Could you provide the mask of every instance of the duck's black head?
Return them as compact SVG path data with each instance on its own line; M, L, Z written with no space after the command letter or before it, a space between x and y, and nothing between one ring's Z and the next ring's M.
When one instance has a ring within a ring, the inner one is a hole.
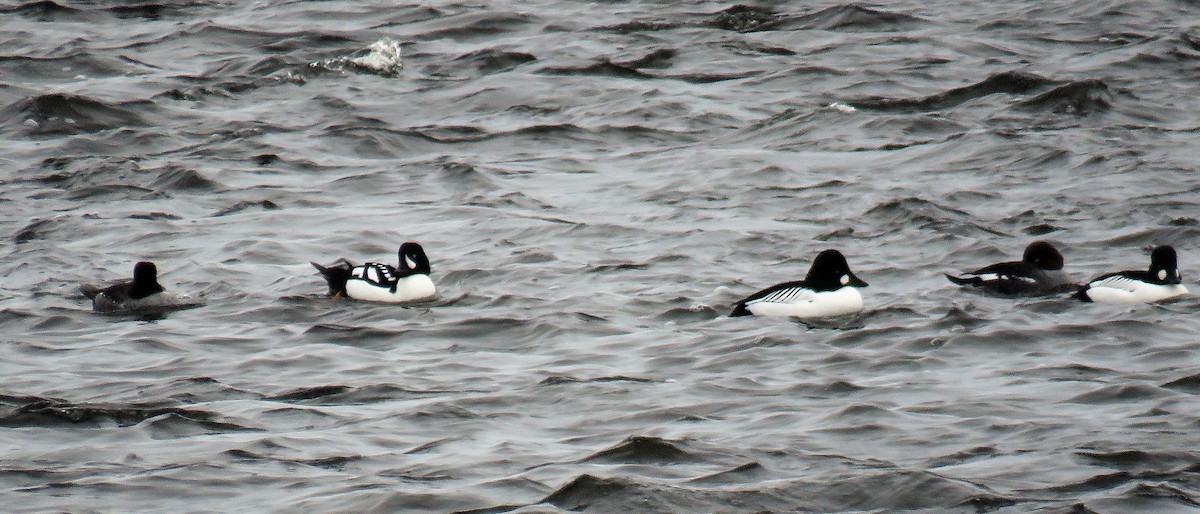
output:
M1175 250L1172 246L1166 245L1156 247L1152 252L1149 272L1155 278L1169 284L1181 284L1181 278L1177 269L1177 255Z
M406 242L400 246L399 252L399 264L398 269L402 277L415 274L422 274L429 275L431 271L430 263L422 247L418 243L412 242Z
M851 272L844 256L838 250L830 249L821 252L815 259L805 279L805 283L818 290L829 290L838 289L844 286L859 287L868 287L867 283L856 276Z
M160 292L164 290L161 285L157 282L157 269L154 263L143 261L135 264L133 276L133 281L130 287L129 294L130 298L139 299Z
M1027 246L1024 252L1023 258L1023 262L1037 267L1041 269L1050 271L1063 269L1064 263L1064 259L1060 252L1049 243L1044 241L1037 241Z

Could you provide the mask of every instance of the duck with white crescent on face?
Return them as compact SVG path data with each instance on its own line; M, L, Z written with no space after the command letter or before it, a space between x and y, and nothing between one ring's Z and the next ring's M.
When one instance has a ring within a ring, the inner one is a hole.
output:
M344 259L330 266L323 266L314 262L310 263L325 277L329 287L329 297L347 297L359 300L390 303L405 303L429 300L436 297L436 289L430 277L431 269L429 261L421 245L414 242L406 242L399 248L397 268L387 264L369 262L358 266Z

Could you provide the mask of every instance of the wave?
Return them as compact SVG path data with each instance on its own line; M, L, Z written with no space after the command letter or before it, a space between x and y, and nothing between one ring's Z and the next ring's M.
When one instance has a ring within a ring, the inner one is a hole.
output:
M928 21L916 16L902 13L881 11L853 4L830 7L814 13L777 21L772 24L773 29L793 30L802 29L834 30L891 31L903 30L919 25L928 24Z
M1200 457L1191 452L1130 449L1126 450L1108 451L1088 450L1075 452L1078 456L1093 464L1133 473L1173 473L1186 472L1200 463Z
M631 67L615 63L607 59L601 59L597 62L584 66L562 66L546 67L539 71L542 73L560 75L578 75L632 79L649 79L658 78L654 75L645 73Z
M308 68L334 72L353 71L378 75L384 77L396 77L403 67L401 44L397 41L389 37L383 37L364 49L353 54L320 61L308 64Z
M1183 244L1188 241L1193 241L1200 237L1200 226L1168 224L1163 226L1139 229L1132 232L1117 235L1109 238L1097 240L1094 244L1114 247L1140 247L1148 249L1161 244ZM1160 202L1152 202L1156 205Z
M542 68L538 73L557 75L574 75L643 80L677 80L697 84L704 84L755 77L764 73L759 70L749 70L740 72L718 73L687 73L665 74L651 73L642 71L636 67L642 64L639 60L630 61L625 63L616 63L606 58L602 58L592 64L581 66L554 66ZM665 61L654 64L665 65Z
M275 55L256 60L246 59L223 60L199 74L177 77L181 81L197 85L177 87L166 90L156 96L177 101L198 101L208 96L231 97L270 87L285 85L303 85L312 80L324 77L338 77L352 73L367 74L390 78L398 77L404 66L401 42L385 36L364 48L348 52L338 50L339 55L315 61L298 61L294 58ZM160 44L185 37L235 39L252 46L263 46L279 52L311 51L316 48L333 45L344 46L354 40L339 35L314 32L275 33L249 31L207 24L201 27L188 30L153 44Z
M1085 116L1106 111L1111 107L1111 96L1108 85L1099 79L1086 80L1069 82L1032 98L1019 102L1018 106L1023 109L1081 116Z
M62 191L62 197L73 200L91 200L119 198L125 199L144 198L157 195L171 196L181 193L196 193L217 192L225 189L224 185L206 177L192 169L173 164L169 164L156 168L142 168L137 161L105 159L101 160L60 158L52 161L43 162L43 167L52 169L52 173L35 177L30 181Z
M0 109L0 115L5 119L0 124L0 130L46 136L90 133L149 124L140 113L155 110L155 103L146 100L112 103L90 97L66 93L53 93L25 98Z
M90 19L85 10L59 4L50 0L42 0L0 9L0 13L13 14L45 22L54 21L84 21Z
M454 66L459 68L471 67L484 74L494 74L514 69L524 64L537 61L536 57L530 53L507 51L495 48L488 48L461 55L454 59Z
M716 13L710 25L716 28L740 32L749 32L783 30L826 30L897 31L928 23L928 21L912 15L902 13L882 11L854 4L832 6L813 13L799 15L779 13L767 7L750 6L739 4Z
M172 3L133 3L108 7L79 8L60 4L50 0L41 0L7 8L0 8L0 13L10 13L46 22L59 22L100 21L109 16L118 19L138 19L155 20L182 15L186 12L187 8L198 4L194 2Z
M1138 401L1154 399L1169 396L1168 392L1158 387L1144 384L1134 384L1130 385L1111 385L1077 395L1064 401L1071 403L1090 404L1112 404L1131 401Z
M931 201L916 197L900 198L876 204L863 215L893 229L912 228L932 231L941 234L951 234L968 235L982 233L994 236L1007 236L1002 232L983 226L975 222L975 217L964 211L944 206Z
M19 54L0 55L0 72L22 77L29 81L41 80L65 84L93 78L104 78L137 74L153 68L142 63L68 47L60 47Z
M767 479L768 472L765 467L757 462L749 462L730 469L692 479L687 482L689 483L707 485L730 485L743 484L757 481L760 479Z
M1195 374L1168 382L1162 385L1163 388L1179 390L1195 394L1200 393L1200 374Z
M37 240L44 239L57 227L63 218L57 216L48 218L38 218L33 220L15 232L12 237L14 243L21 244Z
M523 12L469 12L462 14L437 16L426 21L403 25L403 29L415 39L432 40L447 38L461 41L472 40L488 37L495 37L500 34L517 31L540 20L537 16Z
M242 449L231 449L224 452L229 457L237 460L248 461L268 461L291 465L296 464L331 470L340 471L348 464L365 459L360 455L334 456L308 459L288 458L265 455Z
M652 383L658 381L653 379L620 375L595 377L583 379L568 375L554 375L540 381L538 385L545 386L580 383L595 383L618 382Z
M622 496L638 496L634 494L630 494L630 490L638 487L629 479L615 478L602 478L587 474L582 474L543 499L541 503L547 503L566 510L579 511L592 507L601 499L605 500L601 505L603 510L613 510L618 506L613 502Z
M942 110L953 107L974 99L996 94L1021 95L1059 83L1038 75L1014 71L1010 71L992 75L980 82L920 98L906 99L879 97L845 101L854 108L876 110L910 112Z
M673 60L678 55L678 51L673 48L658 48L640 57L622 62L621 65L627 67L635 69L642 68L666 68L670 66Z
M610 448L596 452L584 458L581 462L637 463L672 464L702 460L700 457L682 449L675 443L657 437L633 436Z
M1084 116L1108 110L1111 105L1111 95L1106 83L1097 79L1063 82L1024 72L1010 71L992 75L981 82L919 98L899 98L875 97L846 100L847 104L855 108L894 112L922 112L946 110L970 101L992 95L1001 94L1024 96L1037 93L1031 98L1026 98L1015 103L1016 108L1028 111L1047 112Z
M97 428L111 424L124 427L142 424L149 420L153 422L149 427L163 430L175 430L180 425L200 427L205 430L221 432L251 430L251 428L227 421L218 413L192 408L111 404L79 404L61 400L7 396L0 398L0 404L22 403L0 414L0 427L86 427Z
M270 200L247 200L239 201L227 207L218 210L211 215L213 217L220 217L240 213L247 210L253 209L276 210L281 208L278 204Z
M767 511L836 511L857 510L900 511L982 505L1009 505L1018 503L1019 499L991 494L963 482L923 472L898 471L839 480L835 483L819 484L792 479L761 482L762 468L752 463L741 466L743 472L724 475L725 479L744 476L755 484L753 489L738 488L727 480L715 479L713 488L687 487L657 483L633 477L600 477L590 474L580 475L544 498L542 502L567 510L695 512L722 510L733 504L746 512Z
M202 192L213 192L223 188L221 184L205 177L195 170L176 165L168 165L158 172L158 176L152 180L150 184L153 189L163 192L179 191Z
M781 17L775 11L767 7L753 6L738 4L725 9L715 14L710 24L715 28L739 32L750 32L762 30L769 30L769 26Z
M611 25L607 25L594 28L594 30L600 31L611 32L618 34L628 34L644 32L655 32L671 30L681 27L679 23L661 20L635 20Z

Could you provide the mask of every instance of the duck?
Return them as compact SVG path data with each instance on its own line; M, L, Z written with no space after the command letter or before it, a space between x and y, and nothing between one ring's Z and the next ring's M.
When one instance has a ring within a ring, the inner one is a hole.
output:
M112 312L156 310L172 306L176 303L176 298L157 282L157 267L153 262L143 261L135 263L132 280L120 282L107 287L84 285L80 286L80 291L92 302L93 310L100 312Z
M1063 255L1050 243L1045 241L1035 241L1026 247L1021 261L1002 262L956 276L948 273L944 274L949 281L960 286L975 287L997 294L1011 296L1033 296L1067 292L1080 287L1063 271L1064 263Z
M861 312L864 301L858 289L869 285L852 273L843 254L833 248L819 253L814 260L804 280L781 283L759 291L736 303L730 316L786 316L800 318L820 318L840 316Z
M421 245L414 242L406 242L399 247L398 254L399 260L397 268L387 264L370 262L360 265L356 265L346 259L341 259L331 266L323 266L314 262L310 262L327 281L330 297L346 297L358 300L391 303L407 303L428 300L436 298L436 289L430 277L431 270L430 263Z
M1146 303L1156 302L1188 294L1189 292L1182 282L1177 266L1177 253L1172 246L1165 245L1156 247L1151 251L1151 261L1147 271L1131 270L1104 274L1081 286L1074 297L1082 301L1087 302L1121 304Z

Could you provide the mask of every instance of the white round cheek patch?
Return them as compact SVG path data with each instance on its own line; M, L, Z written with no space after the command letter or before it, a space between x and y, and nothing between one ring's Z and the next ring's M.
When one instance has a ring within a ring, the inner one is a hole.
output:
M840 280L840 281L843 285L847 285L850 281L850 279L849 275L843 275Z
M1165 280L1167 275L1167 273L1165 270L1161 270L1158 272L1158 276L1159 280Z

